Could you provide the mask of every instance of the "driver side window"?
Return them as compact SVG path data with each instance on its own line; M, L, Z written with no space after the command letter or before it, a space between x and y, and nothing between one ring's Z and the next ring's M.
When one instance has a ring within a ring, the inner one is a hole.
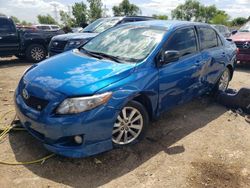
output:
M173 50L179 51L181 57L182 56L183 56L195 53L198 51L197 42L197 41L194 28L184 28L176 31L172 36L168 42L166 47L166 51Z

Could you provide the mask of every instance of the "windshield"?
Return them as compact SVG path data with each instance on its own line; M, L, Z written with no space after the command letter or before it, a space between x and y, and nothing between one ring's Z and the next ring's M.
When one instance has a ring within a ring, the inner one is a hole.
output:
M92 23L83 29L81 32L87 32L100 33L112 27L118 23L121 19L122 18L101 18L97 20Z
M155 27L142 26L130 25L123 25L123 26L116 28L110 30L99 35L86 44L83 48L89 52L100 53L115 57L125 61L136 62L140 61L146 58L161 40L166 31L166 29Z
M250 22L247 23L239 29L239 32L250 32Z

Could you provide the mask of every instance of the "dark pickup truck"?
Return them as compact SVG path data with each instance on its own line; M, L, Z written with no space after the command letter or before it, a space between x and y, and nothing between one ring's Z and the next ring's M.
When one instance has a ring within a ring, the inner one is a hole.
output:
M17 56L19 58L25 58L33 62L38 62L46 58L46 57L48 53L48 46L50 41L53 36L65 33L62 31L44 31L28 29L23 30L21 29L17 29L15 24L12 19L9 18L5 16L0 16L0 57L12 56L13 55Z

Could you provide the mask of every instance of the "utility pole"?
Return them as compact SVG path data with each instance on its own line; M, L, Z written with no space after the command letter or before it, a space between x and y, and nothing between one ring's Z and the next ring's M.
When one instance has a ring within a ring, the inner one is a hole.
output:
M72 8L69 4L68 7L68 14L71 18L72 13L71 10Z
M109 10L106 6L105 4L103 10L103 15L101 16L106 17L108 17L107 13Z
M58 5L56 4L52 4L52 5L54 8L54 14L56 22L58 22L58 10L57 9Z

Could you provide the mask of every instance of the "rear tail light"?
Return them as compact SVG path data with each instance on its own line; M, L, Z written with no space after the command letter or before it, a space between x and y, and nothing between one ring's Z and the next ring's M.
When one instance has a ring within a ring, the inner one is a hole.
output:
M238 47L236 51L237 51L237 53L238 55L240 51Z

